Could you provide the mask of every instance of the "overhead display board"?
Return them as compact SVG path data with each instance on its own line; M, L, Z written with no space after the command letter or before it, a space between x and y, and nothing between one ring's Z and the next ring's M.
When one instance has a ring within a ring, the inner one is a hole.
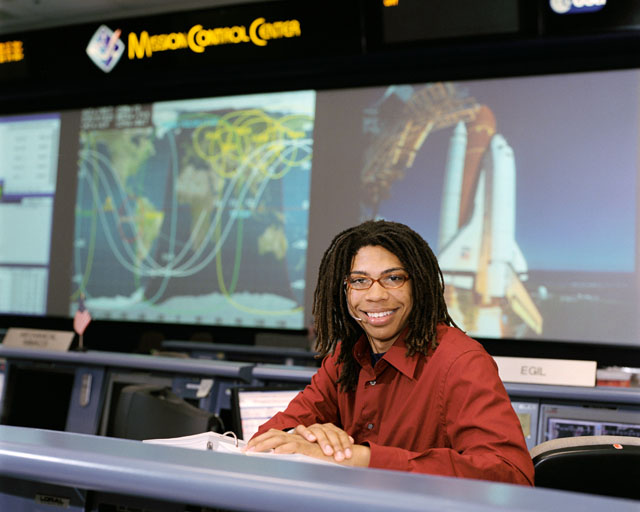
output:
M99 96L93 100L99 103L101 94L108 101L110 87L126 88L159 87L220 79L233 80L235 74L240 77L249 74L253 69L267 74L271 67L314 59L359 54L361 50L360 12L356 3L323 2L323 4L282 0L195 11L186 11L129 19L117 19L11 35L0 36L0 85L6 93L19 97L29 92L60 95L68 91L84 91L93 88ZM52 43L64 40L64 45Z

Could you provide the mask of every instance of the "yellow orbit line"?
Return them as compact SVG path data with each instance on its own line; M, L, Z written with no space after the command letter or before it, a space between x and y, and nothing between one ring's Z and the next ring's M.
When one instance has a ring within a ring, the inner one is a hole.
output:
M238 171L238 163L256 146L255 139L259 138L264 139L263 145L276 143L281 138L297 139L303 136L306 132L289 127L289 123L297 123L310 122L312 117L304 115L289 115L278 120L268 116L262 111L254 109L229 113L221 117L216 128L204 123L194 131L193 140L195 153L213 166L214 171L222 178L233 178ZM297 159L299 148L294 148L289 158L284 157L276 151L257 168L263 175L272 179L279 179L288 173L292 166L310 160L311 156L308 152L303 158ZM277 174L269 174L268 167L278 159L287 167ZM203 130L209 130L202 137L208 144L209 153L205 152L199 139L202 134ZM251 126L264 122L265 129L254 134ZM232 169L227 170L230 163L235 164Z

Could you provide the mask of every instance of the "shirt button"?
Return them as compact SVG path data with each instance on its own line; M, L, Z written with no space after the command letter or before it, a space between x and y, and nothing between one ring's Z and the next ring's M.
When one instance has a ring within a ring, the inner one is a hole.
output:
M374 424L373 423L369 423L367 426L367 430L368 429L370 430L374 428Z
M373 380L369 381L369 384L372 386L376 385L376 380Z

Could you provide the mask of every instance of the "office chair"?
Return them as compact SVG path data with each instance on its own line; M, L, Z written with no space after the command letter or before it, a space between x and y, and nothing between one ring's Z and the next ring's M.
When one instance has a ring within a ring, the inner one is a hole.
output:
M637 479L638 469L640 465L640 438L624 436L578 436L580 437L559 438L541 443L530 450L535 469L535 486L624 498L640 499L640 486Z
M192 405L182 398L172 392L170 388L156 385L129 385L122 389L117 402L112 435L116 437L140 440L154 438L179 437L208 431L223 432L224 428L222 421L217 414L200 409Z

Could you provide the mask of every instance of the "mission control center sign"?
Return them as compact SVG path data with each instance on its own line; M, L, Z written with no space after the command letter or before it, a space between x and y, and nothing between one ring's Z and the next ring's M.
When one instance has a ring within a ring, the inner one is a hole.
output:
M227 27L206 28L200 24L193 25L188 31L159 34L149 34L145 29L139 33L129 32L126 47L120 29L113 30L104 24L97 29L88 44L86 52L90 59L106 74L114 68L126 51L129 60L151 58L155 52L189 50L195 53L203 53L207 47L223 45L252 44L258 47L265 47L272 40L286 38L294 38L302 36L300 22L296 19L268 22L263 16L253 20L248 26L238 25Z

